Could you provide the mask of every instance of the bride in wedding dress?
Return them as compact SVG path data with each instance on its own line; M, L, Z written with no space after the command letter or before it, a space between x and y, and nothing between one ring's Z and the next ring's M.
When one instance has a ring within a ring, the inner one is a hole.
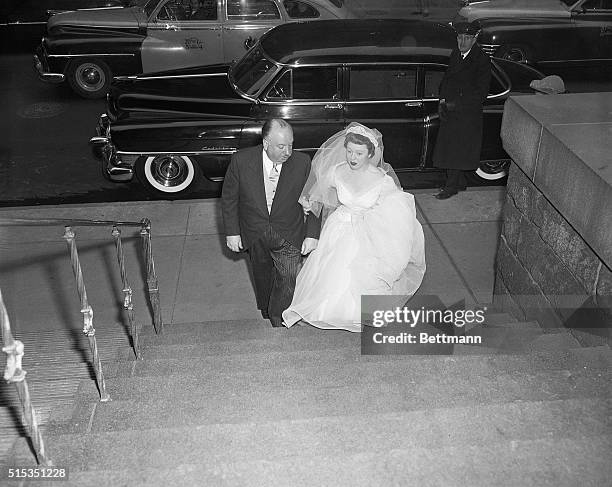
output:
M416 217L414 196L403 191L391 166L384 162L382 136L378 130L369 128L357 123L351 123L346 129L334 135L323 144L314 157L310 177L299 200L305 211L323 216L323 226L317 249L311 253L297 277L296 288L291 305L283 313L283 324L288 328L299 322L325 329L342 329L354 332L361 332L361 295L395 295L405 298L401 305L420 287L425 271L424 232Z

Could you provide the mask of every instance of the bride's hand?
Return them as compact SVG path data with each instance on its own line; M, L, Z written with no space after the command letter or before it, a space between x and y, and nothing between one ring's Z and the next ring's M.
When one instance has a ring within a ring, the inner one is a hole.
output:
M303 255L307 255L311 252L317 248L318 243L318 239L308 237L304 239L301 250L301 254Z
M304 215L307 215L311 210L312 207L311 202L303 198L300 198L299 202L300 204L303 208Z

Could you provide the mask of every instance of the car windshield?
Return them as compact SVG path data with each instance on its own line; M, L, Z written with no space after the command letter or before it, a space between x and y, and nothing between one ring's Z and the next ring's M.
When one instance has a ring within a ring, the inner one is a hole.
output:
M146 14L150 16L153 11L160 0L129 0L128 6L133 7L142 7Z
M260 47L256 47L248 53L230 69L230 79L240 91L249 96L255 96L277 70L277 65L275 64L266 57Z

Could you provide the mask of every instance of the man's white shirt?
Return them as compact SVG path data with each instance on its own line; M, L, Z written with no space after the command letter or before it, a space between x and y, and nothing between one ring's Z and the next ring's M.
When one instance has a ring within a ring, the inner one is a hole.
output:
M273 168L274 164L267 155L266 151L262 149L263 157L263 170L264 184L266 196L266 200L269 214L270 213L272 204L274 198L275 192L272 184L270 181L270 174ZM279 173L279 177L282 170L283 164L278 164L277 169Z

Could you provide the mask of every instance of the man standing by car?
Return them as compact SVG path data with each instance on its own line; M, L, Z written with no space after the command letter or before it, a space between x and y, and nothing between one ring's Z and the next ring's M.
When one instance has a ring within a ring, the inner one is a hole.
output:
M489 91L491 72L490 59L475 42L479 27L477 23L458 23L454 25L457 35L457 46L451 54L448 68L441 82L439 92L440 102L439 107L440 125L433 157L434 166L448 170L445 185L435 197L439 199L447 199L465 189L467 185L465 172L477 169L479 165L482 140L482 108Z
M293 132L290 124L280 118L266 121L262 128L263 144L236 152L232 158L225 177L222 192L222 207L227 247L234 252L248 250L252 269L257 304L264 318L269 319L274 327L282 327L282 312L291 304L302 255L306 255L316 248L320 229L320 220L310 213L305 219L303 209L298 200L310 173L310 159L306 154L292 152Z

